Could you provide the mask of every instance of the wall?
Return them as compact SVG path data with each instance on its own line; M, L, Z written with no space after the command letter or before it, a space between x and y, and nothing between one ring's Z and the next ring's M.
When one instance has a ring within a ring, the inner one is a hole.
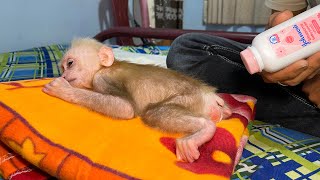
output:
M1 24L0 29L0 53L47 45L58 43L69 43L74 37L85 36L93 36L101 30L110 27L112 23L110 19L111 9L110 4L110 0L2 0L0 8L0 20Z
M112 10L110 0L2 0L0 8L0 52L6 52L26 49L28 48L60 43L69 43L74 37L87 36L92 37L103 29L108 28L112 26ZM184 0L184 20L183 25L184 29L199 29L218 30L229 31L260 32L265 28L261 27L235 26L225 26L213 25L207 26L203 24L203 0ZM132 15L132 0L129 0L129 7Z

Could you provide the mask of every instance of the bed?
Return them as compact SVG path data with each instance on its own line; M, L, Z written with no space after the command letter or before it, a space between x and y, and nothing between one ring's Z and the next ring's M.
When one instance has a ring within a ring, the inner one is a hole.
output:
M315 137L285 128L275 124L269 124L256 120L248 124L250 134L246 145L243 151L242 156L233 173L231 179L320 179L320 138ZM50 46L33 48L27 50L4 53L0 54L0 80L1 84L25 80L57 77L62 74L58 67L59 62L68 45L55 44ZM116 57L119 59L145 64L154 64L165 67L165 58L170 47L166 46L112 46ZM21 170L16 172L20 175L24 174L29 176L31 172L42 176L31 176L37 179L36 177L45 179L50 177L47 173L41 174L42 172L33 166L28 168L24 167L25 171ZM4 163L14 152L5 154L1 154L2 160L0 167L2 174L8 177L7 174L3 174L3 168L7 168ZM135 179L130 176L122 176L122 178L129 179ZM3 113L0 117L0 123L4 117ZM10 176L13 179L18 175ZM3 103L3 98L0 102Z
M21 51L9 52L0 54L0 155L1 159L0 173L4 179L50 179L54 177L65 179L100 179L105 176L109 179L320 179L320 138L288 129L275 124L270 124L254 119L254 99L221 94L228 100L233 99L239 109L243 108L250 120L243 127L239 135L230 133L239 141L245 135L248 139L240 160L235 167L231 166L225 166L228 155L220 154L220 164L196 163L196 167L177 162L172 151L172 138L144 128L138 120L123 123L115 122L83 109L45 96L40 92L40 88L52 78L60 76L59 61L70 44L54 44L49 46L32 48ZM117 38L117 45L111 46L117 59L144 64L153 64L166 68L165 60L170 46L133 45L132 37L166 39L172 40L182 34L190 32L198 32L212 34L249 44L256 34L250 33L230 33L214 31L185 30L129 27L127 9L128 0L115 0L111 3L118 14L114 15L116 26L97 34L94 38L102 42L111 38ZM221 124L219 128L232 132L232 126ZM95 134L99 129L112 139L104 139L101 134ZM135 142L134 136L141 136L148 140ZM90 120L90 124L81 125L78 121L71 123L74 119L84 122ZM108 133L114 130L122 131L118 134ZM108 129L98 122L108 123ZM108 154L106 162L99 161ZM162 142L151 143L154 138ZM156 168L151 168L149 164L156 164ZM240 116L236 116L233 120L237 121ZM49 119L54 121L42 124ZM223 148L229 143L224 142ZM109 163L108 167L102 164ZM228 174L223 176L222 172ZM96 143L90 140L95 139ZM215 159L213 155L209 157Z

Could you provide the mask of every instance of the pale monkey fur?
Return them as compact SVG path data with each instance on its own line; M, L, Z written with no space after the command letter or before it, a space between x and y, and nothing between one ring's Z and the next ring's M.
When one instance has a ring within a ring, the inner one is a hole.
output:
M198 147L208 141L213 137L215 130L215 121L228 117L232 113L222 99L215 94L216 89L198 80L174 71L150 65L141 65L115 60L111 49L93 39L86 38L74 40L70 48L65 54L61 62L61 66L64 72L62 77L55 79L44 87L43 91L48 94L85 107L114 118L123 119L130 119L136 116L140 116L145 124L149 126L166 132L175 133L186 133L185 137L177 139L176 152L178 160L192 162L199 158L199 154Z

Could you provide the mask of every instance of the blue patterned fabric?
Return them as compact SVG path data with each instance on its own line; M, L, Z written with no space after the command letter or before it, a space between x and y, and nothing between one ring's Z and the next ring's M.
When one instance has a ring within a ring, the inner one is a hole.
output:
M134 46L113 46L113 48L120 48L122 50L135 53L149 54L160 55L167 55L170 47L168 46L142 46L138 47Z
M61 45L53 45L51 46L43 47L28 49L29 50L20 51L5 53L0 54L0 82L19 80L26 79L34 79L46 77L58 77L61 73L59 69L59 62L67 46Z
M17 80L30 79L35 79L49 77L57 77L61 75L61 71L59 68L59 64L60 60L65 52L69 46L67 45L53 45L49 46L29 49L28 50L12 52L4 53L0 54L0 82L13 81ZM148 54L167 55L169 48L168 46L149 46L143 47L121 46L112 46L112 48L118 48L125 51L137 53Z
M279 179L283 180L288 179L320 179L320 138L301 133L275 125L265 124L256 120L252 126L251 134L240 161L236 168L236 171L231 179Z

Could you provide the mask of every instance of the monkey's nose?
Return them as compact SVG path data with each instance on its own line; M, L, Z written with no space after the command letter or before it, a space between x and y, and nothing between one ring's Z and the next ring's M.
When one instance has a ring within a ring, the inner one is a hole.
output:
M225 108L222 108L223 119L225 119L231 116L232 115L232 111L227 107L223 107Z

